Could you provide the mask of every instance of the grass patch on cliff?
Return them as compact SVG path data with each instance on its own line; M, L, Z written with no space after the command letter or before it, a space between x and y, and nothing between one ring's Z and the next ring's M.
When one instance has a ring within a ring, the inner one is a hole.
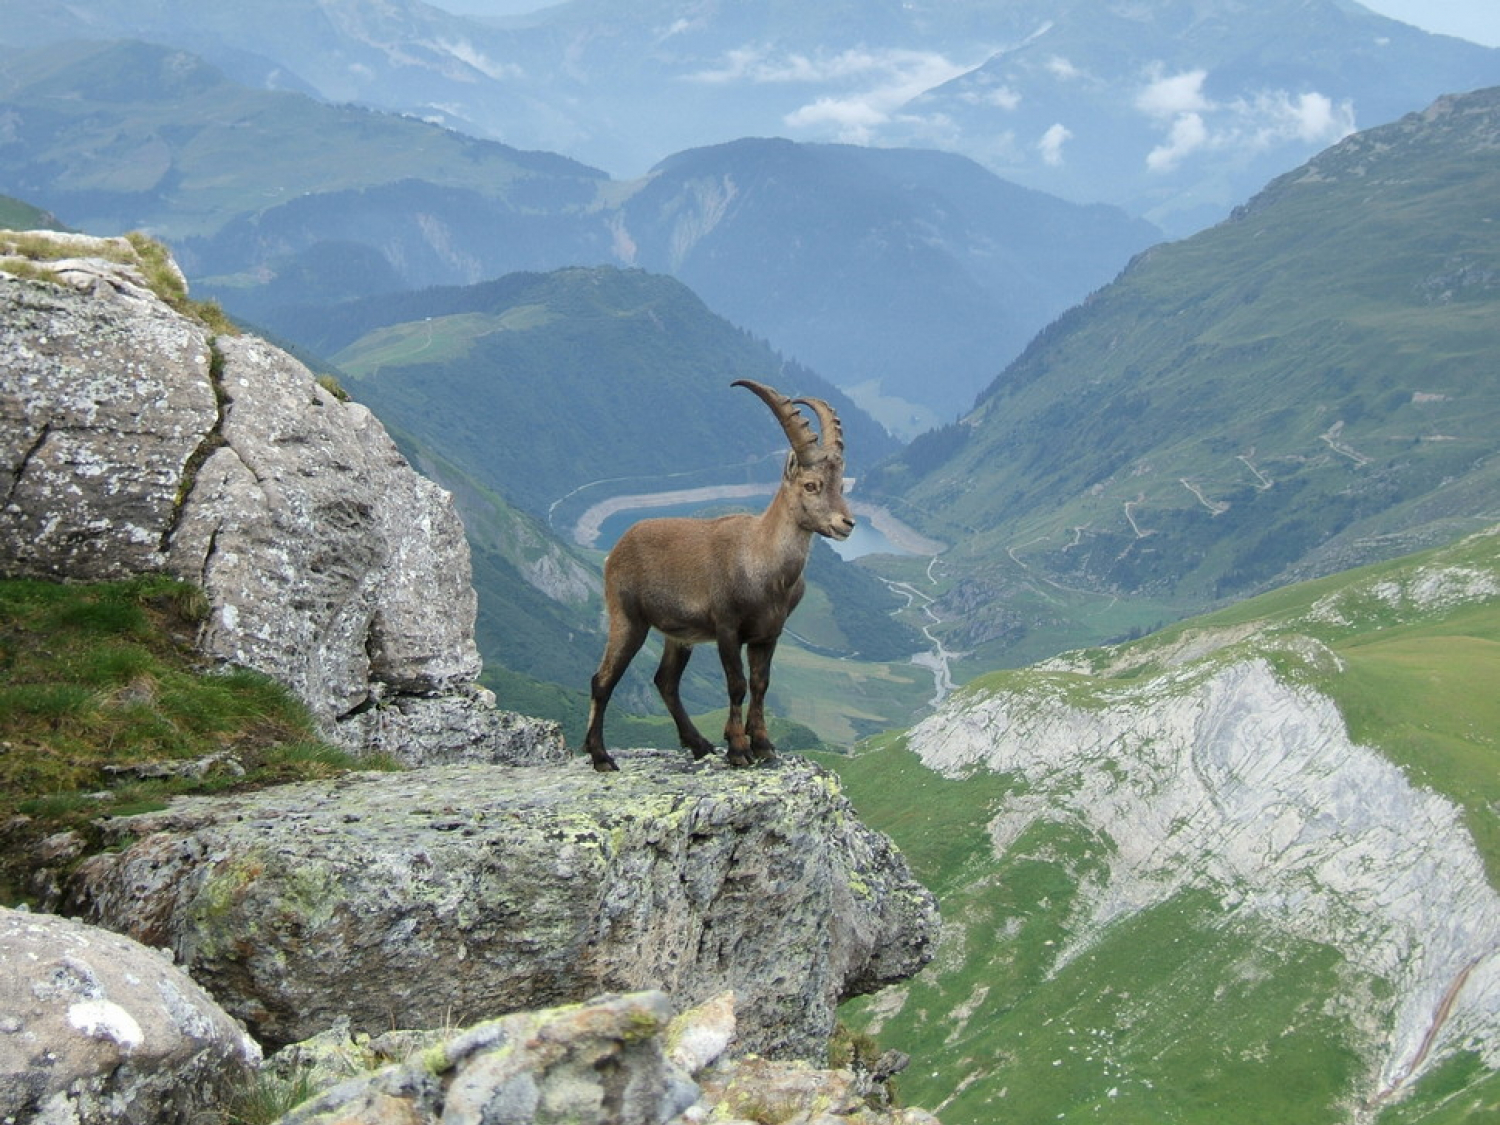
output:
M29 580L0 580L0 883L0 902L20 898L37 842L67 830L77 832L86 851L92 845L94 820L157 808L169 797L320 777L370 765L320 742L306 708L275 680L243 669L213 670L193 650L193 639L207 605L199 591L173 579L150 577L111 583L76 585Z

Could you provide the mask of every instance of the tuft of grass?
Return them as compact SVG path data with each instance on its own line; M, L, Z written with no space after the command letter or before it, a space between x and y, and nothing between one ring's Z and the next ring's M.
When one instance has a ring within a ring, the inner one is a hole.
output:
M57 273L44 264L85 254L136 267L151 289L162 301L180 313L198 321L218 335L236 335L240 331L216 301L198 301L190 298L185 279L172 260L170 251L164 244L139 231L128 232L122 239L97 239L85 246L52 238L41 232L0 231L0 270L23 279L57 282Z
M391 761L359 759L320 740L307 708L273 678L247 670L210 668L191 646L207 606L202 591L167 577L146 577L112 583L69 585L31 580L0 580L0 901L14 901L27 883L31 844L68 829L83 837L86 852L97 844L96 820L159 808L174 794L223 791L334 775L354 769L396 768Z
M221 1125L271 1125L320 1091L308 1070L298 1070L288 1076L280 1076L264 1068L236 1092L222 1112Z

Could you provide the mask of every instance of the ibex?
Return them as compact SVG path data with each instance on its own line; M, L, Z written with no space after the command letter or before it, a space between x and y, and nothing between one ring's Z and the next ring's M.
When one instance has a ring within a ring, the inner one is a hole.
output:
M664 636L664 650L654 681L676 726L681 743L697 760L713 752L715 746L696 729L679 699L679 684L695 643L716 643L727 681L729 712L724 732L730 765L741 767L775 756L763 719L772 656L786 621L805 593L803 573L814 533L841 540L851 535L855 522L842 495L843 443L841 426L833 409L820 399L790 399L771 388L748 380L737 380L766 403L780 422L791 446L780 486L765 512L713 518L660 518L643 520L627 530L607 557L604 571L608 637L601 663L591 682L591 703L584 745L597 772L617 770L603 740L604 711L617 684L653 626ZM747 686L740 648L748 649L750 702L747 716L740 714ZM821 438L797 408L798 403L809 407L820 420Z

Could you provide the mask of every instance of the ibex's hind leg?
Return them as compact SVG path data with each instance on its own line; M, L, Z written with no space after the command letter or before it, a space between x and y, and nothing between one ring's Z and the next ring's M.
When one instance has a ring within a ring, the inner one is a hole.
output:
M680 700L679 685L692 651L690 646L667 637L661 660L654 681L676 726L681 745L692 752L694 759L700 759L714 752L714 745L700 733L687 714Z
M750 740L746 734L742 713L742 707L746 692L747 684L740 654L740 646L737 638L720 636L718 643L719 652L725 675L729 701L729 710L724 733L728 750L728 761L733 766L747 766L752 764Z
M618 767L605 748L603 730L605 710L616 686L646 638L649 628L644 622L626 621L612 617L610 621L608 641L598 670L591 680L591 699L588 724L583 747L590 756L595 770L601 772L615 771Z
M756 760L774 759L776 749L769 738L765 722L764 709L765 698L769 685L771 661L776 647L776 639L767 642L753 643L747 646L749 666L749 704L746 723L751 750Z

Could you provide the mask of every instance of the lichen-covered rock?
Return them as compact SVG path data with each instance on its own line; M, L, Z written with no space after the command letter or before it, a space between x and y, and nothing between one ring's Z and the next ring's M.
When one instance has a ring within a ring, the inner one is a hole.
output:
M658 991L634 995L602 997L588 1004L538 1012L519 1013L476 1026L411 1060L340 1085L306 1102L282 1118L282 1125L318 1125L357 1121L370 1125L438 1125L475 1125L553 1121L597 1122L612 1125L661 1125L697 1102L699 1090L688 1074L665 1057L661 1035L672 1015L669 1000Z
M180 487L189 460L216 424L217 408L210 374L211 348L207 329L161 303L134 268L88 255L128 253L129 243L54 235L80 257L47 263L60 283L25 281L0 274L0 573L77 580L113 579L164 568L166 541L177 517Z
M128 847L84 861L70 887L70 903L93 920L174 950L180 962L265 1041L282 1044L305 1038L347 1015L355 1030L439 1026L611 992L660 987L688 1006L730 989L738 995L738 1040L745 1049L773 1056L817 1058L824 1052L839 1001L913 975L931 957L937 923L934 901L887 839L861 824L830 774L809 763L787 762L779 769L734 772L718 761L695 764L682 754L638 751L622 758L623 771L604 778L580 766L519 768L451 766L294 785L242 796L180 799L164 812L122 819L110 828Z
M162 955L124 937L59 917L0 908L0 1121L62 1125L176 1125L217 1104L253 1074L260 1060L259 1046L194 983Z
M91 581L166 570L202 586L212 607L199 644L211 656L265 672L291 687L312 709L328 737L358 752L379 749L405 761L558 759L564 754L560 732L537 723L521 724L494 711L493 698L473 685L481 668L473 633L476 604L464 531L448 494L412 470L372 413L329 392L295 359L254 336L219 336L155 296L130 260L130 242L37 233L78 257L46 262L48 280L0 277L0 574Z
M299 1078L319 1092L285 1116L280 1125L320 1125L356 1121L364 1125L518 1125L562 1121L606 1125L689 1125L775 1122L779 1125L939 1125L922 1110L877 1108L868 1102L859 1077L846 1070L820 1070L802 1061L778 1062L758 1057L726 1058L735 1023L733 995L725 994L667 1021L672 1007L664 993L649 992L603 996L575 1006L508 1016L459 1033L389 1032L374 1038L350 1035L345 1027L288 1047L269 1060L266 1068L284 1083Z

